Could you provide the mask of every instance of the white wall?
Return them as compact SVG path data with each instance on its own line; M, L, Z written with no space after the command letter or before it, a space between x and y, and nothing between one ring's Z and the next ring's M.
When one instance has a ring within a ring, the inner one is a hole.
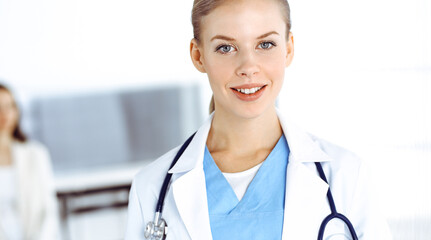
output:
M286 74L286 81L280 97L280 107L303 127L318 135L355 151L368 162L383 204L382 211L388 216L396 239L429 239L431 234L424 225L431 222L431 119L431 2L426 0L403 1L399 0L328 1L310 0L291 0L293 31L295 38L295 59ZM189 60L188 45L192 35L190 20L191 1L83 0L0 0L0 77L12 84L23 96L42 94L60 94L77 91L109 90L121 88L195 81L203 83L205 99L203 105L207 105L210 93L204 75L197 73Z
M286 80L280 102L281 106L298 123L315 134L352 150L364 158L368 164L374 180L373 185L382 202L381 209L388 218L395 239L431 239L431 231L428 226L431 222L431 112L431 14L431 2L426 0L403 1L399 0L368 0L352 2L339 0L321 1L291 0L293 26L292 30L295 37L295 60L287 72Z
M12 83L20 92L33 93L37 91L48 92L67 92L85 89L111 89L119 87L133 87L137 85L147 85L162 84L168 82L189 81L202 78L194 69L189 59L188 47L192 34L190 19L191 4L184 4L184 1L92 0L40 0L36 1L24 0L0 0L0 77Z

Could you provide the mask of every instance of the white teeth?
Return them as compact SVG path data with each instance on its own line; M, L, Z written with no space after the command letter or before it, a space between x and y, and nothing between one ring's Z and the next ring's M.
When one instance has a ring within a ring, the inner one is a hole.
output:
M253 94L261 89L263 87L254 87L256 88L244 89L236 89L237 91L245 94Z

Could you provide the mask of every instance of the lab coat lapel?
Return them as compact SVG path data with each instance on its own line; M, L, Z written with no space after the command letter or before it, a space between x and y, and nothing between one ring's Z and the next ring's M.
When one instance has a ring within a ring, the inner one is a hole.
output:
M40 231L37 229L40 223L38 217L40 217L42 213L43 207L43 200L41 195L37 188L33 187L39 183L37 181L40 176L34 175L39 171L34 171L32 164L32 161L28 161L29 156L25 155L28 154L23 146L19 143L15 142L12 146L12 154L17 172L18 206L20 216L23 222L23 226L26 234L28 238L34 234L34 232Z
M174 182L172 187L175 201L182 220L187 229L191 239L197 239L208 240L212 239L210 225L207 200L205 180L203 169L193 169Z
M315 162L322 162L331 161L331 159L313 140L310 135L305 132L285 119L280 112L277 113L290 149L289 161L286 172L286 183L285 206L282 240L293 239L317 239L317 232L323 219L330 213L330 211L326 196L328 189L328 184L321 179L318 174L316 169Z
M208 208L205 179L203 168L203 161L205 146L211 124L212 114L209 118L197 132L190 144L178 161L176 165L168 172L174 173L173 177L174 179L172 185L174 200L182 220L192 240L193 239L212 240Z
M17 176L16 178L18 207L21 219L23 219L25 226L28 225L28 221L31 209L35 208L29 205L34 203L31 200L30 202L26 201L28 197L27 192L32 191L26 183L25 179L31 177L31 172L27 171L27 167L25 159L26 158L25 153L22 148L19 144L15 142L12 146L12 156L14 160L14 164L16 168Z
M317 230L318 230L322 221L326 215L330 213L326 197L328 185L317 176L316 173L306 166L306 164L300 162L290 161L287 168L286 175L286 184L285 207L283 229L283 239L317 239ZM310 164L314 165L314 163L306 163Z

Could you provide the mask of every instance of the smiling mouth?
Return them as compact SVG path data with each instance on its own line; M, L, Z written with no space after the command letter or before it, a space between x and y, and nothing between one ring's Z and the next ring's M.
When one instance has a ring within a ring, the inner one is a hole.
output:
M255 94L255 93L260 91L268 85L264 85L260 87L248 88L230 88L238 92L243 94L250 95Z

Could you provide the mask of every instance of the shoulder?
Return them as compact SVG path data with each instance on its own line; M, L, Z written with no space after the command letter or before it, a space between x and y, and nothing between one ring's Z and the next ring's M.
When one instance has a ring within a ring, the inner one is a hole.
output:
M347 168L352 170L359 169L362 164L362 161L359 156L354 153L353 152L333 143L321 138L315 136L309 133L310 138L312 139L314 143L318 145L321 150L330 157L331 161L331 165L334 167L338 167L343 169Z
M14 143L13 150L13 160L15 163L19 173L21 181L26 182L25 185L32 188L36 191L46 191L44 189L53 189L53 173L52 166L48 152L47 148L42 144L38 142L34 141L25 141L27 142Z
M329 157L329 161L322 162L321 164L331 189L335 195L340 194L352 197L355 190L364 180L366 169L362 160L358 155L342 147L323 139L310 134L310 137L317 146ZM310 164L310 168L316 169L315 164Z
M133 182L134 185L140 189L146 189L161 186L161 183L165 177L176 154L179 148L179 146L173 149L172 149L163 155L146 166L135 175Z
M309 134L311 138L315 143L319 145L321 149L331 157L351 159L353 161L358 160L358 156L349 150L326 140L315 136L311 134Z
M14 160L21 163L20 165L27 166L33 168L37 168L41 167L45 168L47 167L51 168L50 158L48 149L41 143L36 141L28 140L25 142L14 142L13 144Z
M344 148L314 136L311 136L315 142L332 160L322 164L327 178L329 182L330 188L337 206L337 210L348 217L354 223L356 223L355 228L359 237L363 236L369 239L391 239L390 233L386 222L378 206L378 202L374 195L374 187L370 184L368 172L368 164L355 154Z
M291 152L294 157L295 161L306 163L311 167L315 166L314 162L322 162L322 165L329 165L335 168L351 167L356 168L361 164L361 160L352 152L344 148L325 140L310 133L294 123L294 122L287 118L279 111L277 113Z
M325 153L330 157L330 161L321 163L330 187L335 199L337 199L337 205L346 212L351 206L351 204L354 200L356 194L363 187L366 180L367 171L361 158L352 152L342 147L325 140L312 135L310 135L313 140L321 149Z
M32 154L34 157L35 155L40 156L38 155L48 156L48 149L41 143L37 141L32 140L28 140L24 142L17 142L19 141L14 142L14 145L13 145L16 150L20 152L24 152L28 154Z
M134 176L129 198L129 219L133 217L133 221L140 219L144 222L149 220L145 218L151 218L155 208L163 182L175 155L179 148L178 147L171 150L145 167ZM135 224L128 224L131 226L135 226Z

